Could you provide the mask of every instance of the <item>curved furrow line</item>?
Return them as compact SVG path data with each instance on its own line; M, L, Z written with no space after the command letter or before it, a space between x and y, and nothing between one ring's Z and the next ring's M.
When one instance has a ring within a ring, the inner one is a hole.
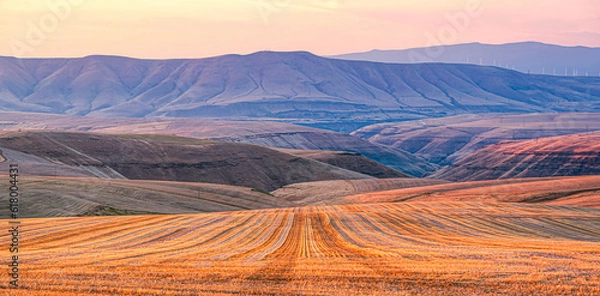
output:
M284 242L279 248L275 250L271 253L265 256L265 259L285 259L283 258L295 259L300 252L300 241L303 235L304 230L303 227L304 220L306 219L306 214L302 212L298 211L292 215L293 220L292 223L291 230L285 238Z
M319 213L315 218L318 223L318 226L315 230L315 236L324 248L322 253L329 257L356 258L389 256L390 254L383 251L378 247L364 240L360 246L349 241L340 233L336 227L331 224L332 220L329 213Z
M402 213L397 213L393 211L394 207L390 207L388 211L378 211L373 214L370 220L379 222L380 227L379 229L388 235L394 237L416 244L433 247L451 243L456 240L456 237L464 236L465 231L455 227L451 229L440 221L436 221L431 218L419 214L413 215ZM437 216L438 219L447 220L452 220L452 217ZM446 229L441 229L441 226Z
M344 214L333 212L328 212L327 215L329 219L329 223L334 230L345 240L352 244L357 246L361 248L367 248L368 243L361 238L355 236L351 226L353 222L353 215L350 213L344 213Z
M309 250L308 258L316 258L320 259L325 258L332 256L336 257L336 253L340 253L340 249L333 248L329 245L330 241L334 238L330 237L324 237L321 233L325 228L329 222L328 218L322 220L321 215L326 215L323 213L318 213L316 214L311 214L307 219L307 238Z
M210 216L196 217L189 217L181 216L181 219L170 221L166 224L161 225L161 228L157 229L149 226L147 227L141 227L133 231L110 237L102 242L90 243L86 245L78 245L82 248L89 247L113 249L117 250L122 249L128 249L141 246L148 247L153 244L154 241L163 239L164 240L174 235L172 229L179 228L176 236L182 236L189 232L195 232L198 225L209 225L223 218ZM118 245L114 244L118 241ZM181 228L187 228L185 230Z
M474 227L470 221L477 218L470 216L465 215L457 216L446 216L438 215L437 218L443 221L445 225L453 226L452 228L455 235L480 238L490 238L496 236L496 234L492 234L484 231L480 228Z
M300 246L299 251L298 258L310 258L310 254L311 250L310 245L311 234L310 231L311 229L309 225L310 221L309 214L306 214L301 222L301 228L302 228L300 240Z
M264 227L261 227L261 231L249 241L242 243L243 247L231 251L226 254L222 254L222 260L247 260L247 256L254 253L259 249L264 249L265 246L269 246L277 235L278 231L282 227L285 222L284 221L290 215L287 213L280 213L276 215L275 221ZM216 258L210 258L211 260Z
M334 252L338 250L331 248L320 248L319 245L324 245L323 242L330 241L326 239L320 238L316 232L321 229L315 221L318 220L317 214L311 213L306 219L305 226L306 224L306 233L305 237L306 241L306 252L307 250L306 258L314 258L312 257L322 258L328 252Z
M379 242L383 245L391 247L395 249L401 247L403 248L419 246L426 246L431 247L439 245L419 238L410 237L407 235L401 234L397 231L402 225L393 224L382 215L382 213L373 213L373 218L368 221L373 226L377 233L370 236L376 235L375 240ZM368 235L362 232L358 232L358 235L365 236L365 240L369 241L371 238L366 236Z
M82 221L83 221L90 226L95 225L99 225L108 223L113 222L121 221L122 223L123 218L119 219L101 219L105 217L90 217L83 220L79 217L66 217L68 218L63 218L52 220L52 232L58 232L62 230L75 228L81 226ZM24 233L25 231L32 237L48 234L48 219L46 218L43 219L39 218L34 218L30 219L26 219L20 223L25 224Z
M158 237L144 242L139 244L139 246L149 247L154 246L158 246L164 243L169 242L173 242L188 241L192 239L197 236L199 232L205 231L207 228L212 227L217 224L226 221L228 217L224 216L211 216L206 217L205 219L196 218L179 225L178 226L180 231L176 233L171 233L164 236ZM123 248L127 248L138 247L138 245L128 245Z
M364 239L364 241L369 242L377 247L386 247L386 251L390 251L396 254L398 249L413 248L424 245L431 246L435 245L421 240L411 238L405 235L398 234L397 230L400 225L394 225L395 227L390 227L390 223L385 224L380 213L373 213L373 217L365 217L362 215L358 215L361 223L357 223L356 234Z
M204 244L207 240L214 241L218 238L232 231L233 229L242 227L244 223L252 219L252 215L241 215L231 217L235 226L226 227L230 225L218 225L208 233L202 236L198 236L189 241L182 241L178 243L173 242L152 248L146 248L142 247L138 248L132 248L114 249L114 257L107 258L106 261L116 261L120 264L126 264L137 263L152 259L160 254L173 254L173 248L176 246L181 252L177 251L178 255L182 255L187 252L194 252L197 247ZM204 241L198 242L199 239L205 239Z
M482 226L482 232L486 232L495 236L515 237L519 236L522 237L545 238L549 237L542 231L538 231L534 229L537 222L538 217L522 218L509 218L495 219L488 217L473 220L477 220L473 223L477 223Z
M223 241L223 245L232 247L230 251L225 253L217 254L214 256L208 257L205 259L218 261L223 260L234 260L240 258L240 254L245 254L262 245L273 235L280 226L285 215L286 214L272 214L271 213L261 215L266 219L260 220L257 224L247 228L248 231L241 233L234 239L227 241Z
M354 213L354 218L352 219L353 225L352 230L361 240L365 245L370 246L383 247L388 246L393 247L391 246L399 247L399 241L395 240L382 231L378 226L374 225L375 221L366 220L362 213ZM401 243L400 243L400 245L406 245Z
M191 250L193 254L199 255L200 253L203 259L218 258L220 254L228 253L242 246L245 238L248 238L248 234L260 227L265 219L266 215L264 213L259 215L251 215L248 220L239 225L236 229L222 234L214 239L213 238L209 238L207 243L202 245L202 251L198 252L200 248L196 250Z
M294 218L295 213L291 212L292 213L286 213L287 216L283 225L279 227L280 231L271 236L269 240L262 245L257 248L246 253L243 258L248 261L258 261L262 260L267 256L271 254L281 247L287 239L293 226Z
M102 244L117 236L121 235L123 237L129 236L133 232L150 231L150 225L155 223L167 226L176 223L179 218L176 216L171 216L167 217L158 217L152 220L152 224L141 223L131 224L126 227L115 227L111 229L104 229L101 231L88 234L77 240L67 240L62 242L69 244L73 248L87 248L82 246L88 246L95 244ZM114 242L109 242L109 245L114 245Z
M291 227L289 232L282 231L280 237L285 239L277 248L271 248L268 253L263 255L261 259L262 266L257 269L253 269L252 273L245 278L246 281L267 282L288 283L294 279L294 270L296 267L298 259L302 252L302 245L301 241L304 233L303 224L306 218L306 212L298 208L295 208L290 210ZM275 244L278 245L276 240Z
M437 242L446 244L451 243L457 237L463 237L467 238L470 237L469 232L465 231L459 226L449 221L454 221L461 218L458 216L452 216L440 215L432 213L427 216L421 214L417 216L421 222L425 220L424 226L428 228L427 230L430 236L435 237ZM474 236L483 237L485 236L479 235L472 235Z
M247 232L248 225L251 220L255 220L260 217L255 214L233 215L234 222L226 224L222 222L214 227L210 232L187 241L180 240L169 243L162 247L155 247L153 251L146 254L156 256L161 255L161 258L166 258L192 256L195 258L207 258L220 253L225 253L231 250L227 246L222 244L223 241L235 236L240 232ZM172 252L172 248L177 247L176 255Z
M127 220L136 219L133 217L119 217L122 219L101 219L105 217L96 217L82 218L76 217L78 218L60 218L52 221L51 233L55 233L57 234L62 232L67 233L83 226L90 228L99 227L108 223L117 223L121 224ZM30 224L30 220L28 219L22 222L23 228L23 234L26 235L30 238L34 238L39 239L49 235L48 220L32 224Z
M600 221L595 218L583 218L583 219L567 217L567 218L560 217L559 220L562 223L566 224L575 229L581 231L586 232L597 237L600 237Z
M408 242L415 246L424 247L437 247L445 244L446 241L451 240L452 233L438 227L439 222L435 221L431 223L432 219L426 218L419 214L411 216L404 216L390 212L380 213L379 217L381 217L380 222L383 227L381 230L386 229L385 233L389 236L400 239L401 241Z
M571 227L567 227L565 224L557 222L553 218L541 217L536 218L538 219L518 220L517 219L516 224L530 229L531 233L536 234L541 237L550 238L576 239L575 232L580 232L582 231Z
M168 240L164 239L172 236L183 237L188 237L197 236L201 230L200 227L209 226L212 224L216 224L226 220L226 217L214 217L207 221L199 219L183 224L167 225L163 226L159 231L154 231L154 228L141 229L135 237L129 237L124 241L118 249L146 248L152 245L156 245L157 248L161 248L164 242L171 242L174 240ZM179 230L177 234L173 234L173 229ZM161 232L160 230L164 230L169 233ZM185 225L192 225L191 227Z
M600 241L600 221L593 220L597 222L595 227L584 228L574 223L568 219L558 217L556 218L542 218L546 223L552 226L552 228L559 232L560 235L569 234L567 238L579 240L587 240ZM577 219L578 224L583 219Z
M34 237L28 239L29 244L34 245L38 248L48 248L64 246L66 243L79 241L80 242L86 238L81 236L90 233L91 233L93 238L99 238L98 233L102 233L104 234L109 233L115 229L123 230L136 228L139 225L150 221L154 221L163 219L167 220L171 218L167 216L160 217L158 216L148 216L144 217L128 218L124 221L118 221L107 223L103 223L99 225L88 225L88 223L80 224L78 228L65 229L61 231L48 233L47 234Z
M399 235L411 236L415 238L423 239L422 243L429 242L436 243L436 241L431 241L428 237L432 234L431 230L426 227L423 220L418 218L421 216L419 214L409 215L404 215L406 214L391 212L381 212L382 221L388 221L388 223L384 223L384 225L389 225L389 229L395 232Z
M341 254L345 257L357 255L360 257L364 257L365 253L375 254L375 257L388 256L395 256L395 254L388 252L383 247L373 243L370 239L371 235L375 234L371 231L366 229L356 216L356 213L339 215L338 213L325 213L325 219L330 220L326 228L325 228L330 236L335 237L335 244L344 246L350 253ZM380 238L374 235L375 240L379 240ZM366 231L366 233L361 233L362 229Z

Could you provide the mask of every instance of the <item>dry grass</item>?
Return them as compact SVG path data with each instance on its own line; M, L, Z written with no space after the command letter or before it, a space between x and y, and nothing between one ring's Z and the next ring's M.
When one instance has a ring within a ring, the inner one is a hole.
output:
M253 209L280 208L293 206L294 204L257 191L250 188L227 185L204 183L157 181L63 177L21 176L19 183L26 197L21 200L22 212L20 217L58 217L127 214L174 214L208 212L221 212ZM9 207L0 207L0 217L10 217ZM0 197L0 203L8 204L8 196Z
M22 222L21 289L9 292L17 295L315 295L600 295L600 210L536 205L447 202L430 203L410 203L311 207L226 213L150 216L28 219ZM1 281L0 288L7 292L7 281ZM3 233L0 239L7 241L7 234Z
M452 164L433 173L431 177L452 181L469 181L537 177L566 176L600 175L600 132L560 136L529 140L507 141L485 147L470 154Z
M403 189L384 191L347 196L342 199L347 203L368 203L410 201L433 201L438 202L442 201L515 202L541 203L568 206L578 206L600 208L600 176L584 176L580 177L566 177L532 178L463 182Z
M372 177L313 160L307 159L255 145L218 142L164 135L124 135L118 136L102 134L63 132L28 131L23 133L13 132L0 135L0 148L10 149L13 153L5 155L9 161L23 163L22 174L31 175L54 175L52 169L58 169L56 174L61 175L65 169L92 172L87 176L92 175L104 178L120 178L125 179L215 183L255 188L265 191L270 191L292 183L326 180L349 179L372 179ZM54 166L38 172L37 167L60 164L63 170ZM7 165L0 163L0 168Z
M339 180L298 183L287 185L272 192L273 195L281 199L296 203L298 205L327 205L349 203L342 197L365 193L404 188L408 188L435 185L447 183L447 181L428 179L406 178L393 178L391 179L350 180Z

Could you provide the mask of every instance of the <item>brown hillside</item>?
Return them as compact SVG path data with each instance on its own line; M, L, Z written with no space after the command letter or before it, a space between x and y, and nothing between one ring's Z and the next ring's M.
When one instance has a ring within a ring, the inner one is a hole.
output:
M26 197L20 200L21 217L55 217L78 216L143 214L157 213L166 214L231 211L285 207L293 206L292 203L279 199L267 194L258 192L249 188L217 184L161 181L123 180L92 178L21 176L19 186ZM10 217L7 207L1 207L0 212L1 217Z
M253 144L288 149L346 151L356 153L394 169L413 176L422 176L432 172L439 167L427 162L420 158L401 150L377 144L352 136L319 129L295 125L281 122L263 121L235 121L167 118L112 118L108 120L102 118L10 112L0 112L0 130L26 130L35 129L92 132L112 134L164 134L203 139L211 139L226 142Z
M0 149L6 148L24 153L64 167L82 169L100 177L115 175L130 179L200 182L225 184L255 188L265 191L270 191L291 183L325 180L373 178L368 176L346 170L316 161L299 157L260 146L219 142L170 136L148 135L117 136L97 134L54 132L39 132L9 133L5 132L0 135ZM39 174L34 171L23 171L23 174Z
M452 181L467 181L530 177L563 176L600 175L600 133L592 133L590 134L574 135L519 141L508 141L483 148L462 159L456 163L431 174L433 178L444 179Z
M586 133L600 130L600 113L567 113L565 114L545 114L499 115L488 114L484 115L464 115L435 119L378 124L362 128L352 133L354 135L375 143L392 146L415 154L431 162L443 165L451 164L486 146L494 144L507 140L523 140L565 135Z
M411 176L405 174L383 165L363 156L358 153L338 151L314 150L301 150L279 149L278 150L301 157L315 160L342 168L378 178L410 178Z

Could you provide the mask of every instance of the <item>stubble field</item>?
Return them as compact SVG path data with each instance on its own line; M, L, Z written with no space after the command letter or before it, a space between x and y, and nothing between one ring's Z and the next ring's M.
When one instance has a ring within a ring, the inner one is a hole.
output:
M63 218L38 218L21 220L20 289L8 291L8 276L0 286L4 294L21 295L328 295L336 294L351 295L600 295L600 209L520 204L451 202L403 203L310 207L207 214ZM8 235L3 233L2 240L8 241Z

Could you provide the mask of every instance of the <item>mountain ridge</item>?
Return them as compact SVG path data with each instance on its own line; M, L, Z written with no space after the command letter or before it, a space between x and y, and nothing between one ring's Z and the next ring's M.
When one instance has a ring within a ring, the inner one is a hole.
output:
M442 62L447 63L460 63L507 67L524 73L543 74L549 74L561 76L571 76L575 74L574 70L582 70L576 73L582 76L587 72L593 76L600 76L600 63L588 58L600 56L600 47L592 47L579 45L575 46L565 46L533 41L496 44L490 44L475 42L458 44L402 49L389 49L385 50L375 49L368 51L329 56L328 57L347 60L361 60L377 62L402 63ZM565 73L564 68L570 70Z
M439 63L404 65L330 59L319 57L307 52L259 52L249 55L229 55L204 59L182 60L142 60L119 57L92 56L78 59L14 59L0 58L0 110L107 117L162 117L223 119L232 120L277 120L312 126L327 125L329 129L340 131L345 125L400 120L419 119L469 113L507 113L556 112L600 110L600 77L557 77L546 75L528 75L501 68Z

